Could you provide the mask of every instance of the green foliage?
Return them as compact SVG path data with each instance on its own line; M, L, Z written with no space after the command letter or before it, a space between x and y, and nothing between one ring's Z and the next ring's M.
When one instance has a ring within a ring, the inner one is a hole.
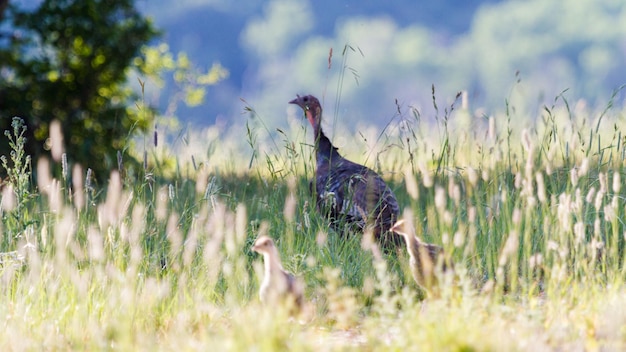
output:
M31 172L31 155L25 155L24 147L27 141L25 137L26 127L23 120L18 117L14 117L11 124L12 130L3 131L6 138L7 137L10 150L10 162L5 155L0 155L0 160L4 169L7 174L7 179L8 183L15 187L15 191L18 198L22 200L28 196Z
M141 73L154 79L150 83L155 85L160 88L164 85L164 76L171 75L176 86L177 93L172 97L170 97L167 111L165 112L165 116L170 116L175 112L178 105L181 100L188 106L193 107L201 104L204 100L207 86L213 85L229 76L229 73L220 63L213 63L206 73L191 62L185 53L178 53L174 58L174 54L170 52L167 44L162 43L156 46L146 46L141 49L141 56L136 57L133 62L135 66L139 69Z
M31 177L32 173L31 156L25 154L25 148L26 140L25 136L26 128L22 119L18 117L14 117L11 124L12 130L6 130L4 134L7 138L10 149L10 159L3 155L0 156L0 160L2 167L7 175L5 186L6 195L3 195L3 206L7 212L2 212L2 220L6 227L6 231L2 238L0 248L13 250L17 239L22 236L22 233L32 220L29 209L32 205L31 188Z
M116 154L128 144L127 138L130 132L145 131L151 126L152 114L148 111L137 112L132 106L137 97L125 83L129 67L144 45L158 34L153 25L136 10L132 0L45 0L33 11L22 10L13 6L9 16L14 33L13 37L0 48L0 68L3 77L0 81L0 129L6 130L11 116L21 116L25 119L28 132L27 152L34 158L47 154L50 125L54 119L60 122L65 145L73 162L78 162L93 170L98 178L102 179L108 175L108 171L117 165ZM8 151L6 142L1 142L0 151L3 155Z

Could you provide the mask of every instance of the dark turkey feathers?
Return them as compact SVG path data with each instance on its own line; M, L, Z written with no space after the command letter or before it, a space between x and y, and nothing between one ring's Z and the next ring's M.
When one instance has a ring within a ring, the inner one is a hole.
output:
M298 105L304 110L304 114L312 126L314 131L316 155L316 176L311 185L311 190L315 192L317 209L330 220L330 225L337 231L342 233L355 230L362 231L371 226L375 237L384 242L392 241L396 242L399 237L390 233L390 228L398 217L399 207L394 193L377 173L366 167L343 158L323 132L321 126L322 110L318 99L313 96L299 96L289 103Z

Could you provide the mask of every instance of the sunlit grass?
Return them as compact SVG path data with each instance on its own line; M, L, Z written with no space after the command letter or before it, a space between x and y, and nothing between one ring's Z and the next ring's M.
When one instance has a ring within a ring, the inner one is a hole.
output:
M415 219L418 237L443 246L456 263L454 280L443 281L439 297L425 297L412 280L404 247L380 255L357 236L344 238L329 229L310 201L308 180L313 174L309 131L292 123L290 131L281 131L275 142L264 144L249 135L249 149L225 151L234 141L221 141L213 132L193 133L177 149L148 145L145 169L129 173L112 171L107 185L94 185L81 167L38 161L35 180L29 181L30 171L24 155L7 156L7 165L15 165L2 189L2 242L0 264L2 350L77 349L165 350L338 349L344 347L435 350L487 350L592 349L621 350L626 348L626 300L624 170L623 111L615 107L598 113L560 98L540 112L535 123L521 122L511 111L494 117L475 116L453 105L439 109L433 123L424 123L416 110L409 110L383 131L358 134L341 152L381 172ZM304 315L293 320L281 307L262 307L257 294L262 272L261 258L249 249L264 221L281 254L283 265L306 282L306 306ZM454 129L456 119L469 120L467 128ZM158 169L168 165L175 165L164 178ZM213 136L209 145L201 145L202 136ZM74 171L54 173L67 168Z

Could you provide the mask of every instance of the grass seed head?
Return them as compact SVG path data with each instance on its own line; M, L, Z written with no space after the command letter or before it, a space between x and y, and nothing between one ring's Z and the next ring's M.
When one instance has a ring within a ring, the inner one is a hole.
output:
M421 162L417 165L419 165L420 173L422 177L422 184L423 184L425 188L430 188L434 185L434 181L433 177L431 173L424 162Z
M50 137L50 149L52 157L54 161L59 162L63 153L64 153L63 146L63 140L62 127L60 122L56 119L51 122L49 126L50 132L49 139Z
M419 196L419 190L417 182L415 176L412 171L411 165L407 165L404 170L404 176L406 187L407 192L409 195L413 200L417 200Z
M85 191L83 188L83 167L79 164L75 164L72 169L73 197L73 202L77 210L78 209L82 209L85 204Z
M612 188L614 193L619 193L621 188L621 183L620 172L614 172L613 175L613 183Z
M472 187L476 187L478 180L478 172L475 168L471 167L468 167L467 170L468 181L469 181Z
M577 169L576 168L572 168L570 171L570 181L572 185L572 186L576 187L577 186L579 177L579 173Z
M322 231L318 231L316 235L316 244L320 247L326 246L328 234L326 232Z
M50 166L49 161L46 157L41 157L37 162L37 184L39 191L44 194L48 194L49 189L52 179L50 172Z
M594 201L595 193L596 192L595 187L592 186L589 190L585 198L585 201L590 204Z
M2 188L2 197L1 201L2 205L2 210L6 212L11 212L16 207L17 203L17 198L14 191L13 186L12 184L9 184Z
M441 187L437 185L435 192L435 206L439 212L440 212L445 209L447 201L446 196L445 190Z
M547 200L546 192L543 174L541 172L537 172L536 174L537 192L537 197L540 203L544 204Z
M284 217L287 222L293 222L295 218L295 215L297 203L294 193L290 192L286 197L283 212Z

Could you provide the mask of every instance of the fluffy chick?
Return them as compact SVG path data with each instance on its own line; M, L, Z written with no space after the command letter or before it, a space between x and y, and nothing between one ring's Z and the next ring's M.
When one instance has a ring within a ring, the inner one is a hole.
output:
M406 219L401 219L394 224L390 230L404 237L410 258L410 269L417 284L422 288L432 293L437 287L438 283L435 269L440 268L442 273L451 272L453 265L451 259L446 259L443 248L439 246L421 241L414 233L413 227Z
M260 289L260 298L263 303L267 305L286 304L291 308L298 310L302 307L303 301L303 288L301 283L290 273L283 269L278 251L272 239L268 236L262 235L254 243L252 250L263 255L265 268L264 273L264 277Z

